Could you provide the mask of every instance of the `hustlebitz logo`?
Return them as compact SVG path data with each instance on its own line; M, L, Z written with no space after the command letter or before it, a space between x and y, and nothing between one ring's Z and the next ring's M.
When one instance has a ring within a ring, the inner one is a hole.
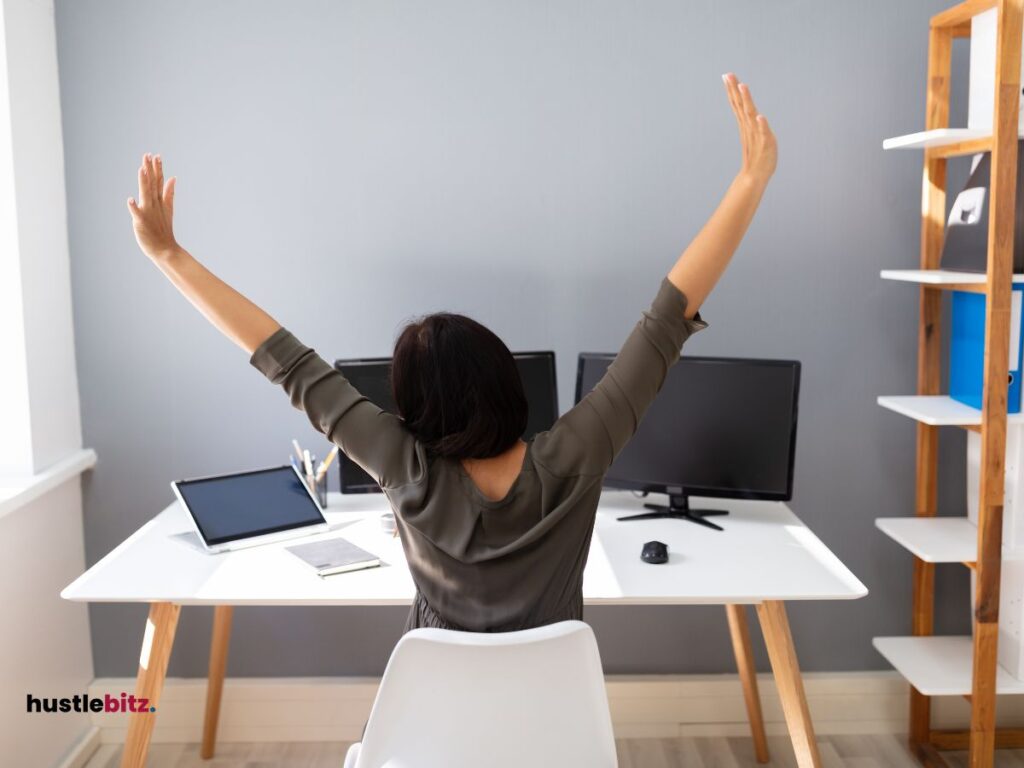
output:
M111 713L133 713L146 714L156 712L156 707L151 705L149 698L139 697L122 691L119 695L107 693L100 697L89 696L88 694L79 694L69 697L38 697L27 693L27 713L66 713L70 712Z

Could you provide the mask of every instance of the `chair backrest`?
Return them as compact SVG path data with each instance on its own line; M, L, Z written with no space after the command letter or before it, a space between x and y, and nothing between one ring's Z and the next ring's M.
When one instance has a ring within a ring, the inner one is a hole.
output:
M431 629L415 629L401 638L389 660L366 728L356 764L357 768L443 768L547 766L600 768L617 764L604 678L596 641L589 625L579 621L565 621L553 625L507 633L476 633Z

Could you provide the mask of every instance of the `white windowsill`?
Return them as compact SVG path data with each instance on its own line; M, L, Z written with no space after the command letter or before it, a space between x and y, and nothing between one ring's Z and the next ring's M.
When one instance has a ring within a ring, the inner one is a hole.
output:
M94 467L97 461L97 455L93 449L80 449L63 460L55 464L38 474L25 478L8 478L0 477L0 518L25 505L75 476Z

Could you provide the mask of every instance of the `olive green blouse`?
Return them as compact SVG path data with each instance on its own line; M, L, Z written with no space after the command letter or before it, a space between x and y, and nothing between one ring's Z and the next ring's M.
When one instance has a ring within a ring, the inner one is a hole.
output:
M378 481L392 506L417 592L405 629L426 626L477 631L512 631L582 617L582 581L604 474L631 436L660 389L686 338L707 325L698 317L685 320L686 296L665 278L649 310L640 319L599 384L546 432L538 433L529 441L520 473L503 500L485 498L458 462L431 455L398 418L368 401L337 370L281 327L254 352L249 362L287 393L293 405L306 413L312 425Z

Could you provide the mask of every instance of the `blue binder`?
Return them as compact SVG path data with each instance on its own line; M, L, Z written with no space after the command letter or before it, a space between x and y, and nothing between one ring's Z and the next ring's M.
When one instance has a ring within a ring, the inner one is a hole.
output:
M986 294L958 291L953 291L952 296L952 326L950 352L949 392L951 398L981 410L984 367L985 326ZM1024 285L1014 284L1012 294L1009 363L1008 413L1019 413L1021 409L1021 375L1022 343L1024 336L1021 331L1022 307L1024 300Z

